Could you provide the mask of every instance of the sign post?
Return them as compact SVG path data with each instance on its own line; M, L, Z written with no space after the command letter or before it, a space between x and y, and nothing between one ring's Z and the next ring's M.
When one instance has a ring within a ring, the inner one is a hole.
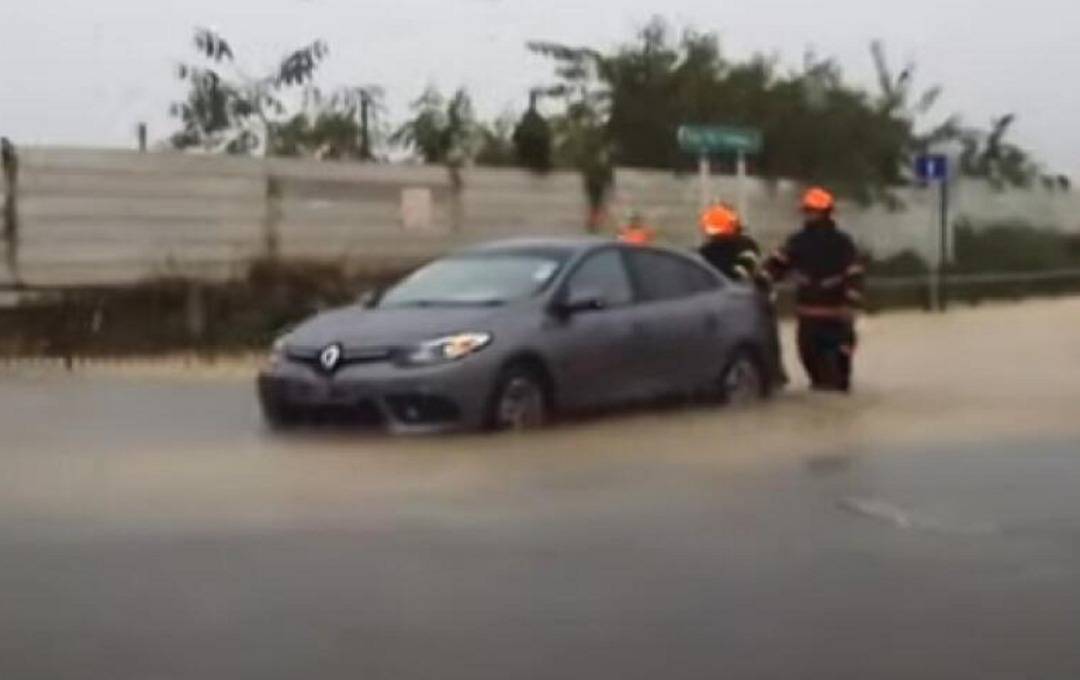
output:
M736 163L737 165L737 207L740 215L746 215L748 210L747 201L746 183L747 171L746 152L740 149L737 153Z
M746 180L747 170L746 155L760 153L763 146L763 137L760 130L733 126L707 125L684 125L679 127L677 137L680 148L687 153L693 153L699 155L699 168L702 208L706 207L710 201L709 177L710 173L709 160L710 155L721 153L735 153L738 182L737 202L740 213L745 216L747 212Z
M945 311L947 306L947 282L946 267L949 249L949 167L948 158L941 154L924 154L916 157L915 172L918 179L929 184L937 184L939 196L937 234L937 257L930 269L930 306L932 310Z
M699 176L700 202L703 209L708 206L710 199L710 185L711 165L709 157L706 153L699 154Z

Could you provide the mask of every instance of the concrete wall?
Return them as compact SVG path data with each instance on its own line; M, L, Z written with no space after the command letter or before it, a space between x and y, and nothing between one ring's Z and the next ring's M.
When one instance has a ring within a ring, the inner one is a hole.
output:
M431 257L465 243L501 237L582 233L586 210L580 179L575 173L554 173L543 178L518 170L469 169L460 203L454 200L446 170L434 167L324 163L304 160L250 159L183 154L24 147L20 152L20 276L33 284L113 283L166 273L219 277L240 273L247 261L264 253L272 234L285 257L342 258L360 268ZM671 243L690 245L697 241L696 217L699 192L696 177L668 173L620 170L610 213L612 225L639 208ZM911 191L904 196L908 209L899 213L842 205L841 219L867 249L884 256L909 247L929 254L936 243L932 229L935 201L929 192ZM957 189L957 212L984 219L1023 216L1035 223L1080 230L1080 196L1042 192L996 194L985 187L966 183ZM797 226L797 186L752 182L748 189L749 219L753 233L769 245ZM419 188L431 192L431 223L409 224L402 212L402 191ZM730 177L713 178L714 194L734 200L736 186ZM274 178L278 197L268 198L268 178ZM0 266L0 282L11 274Z

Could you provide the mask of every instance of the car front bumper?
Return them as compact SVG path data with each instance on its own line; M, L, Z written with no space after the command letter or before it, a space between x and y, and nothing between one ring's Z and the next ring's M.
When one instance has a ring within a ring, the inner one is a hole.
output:
M305 364L287 361L261 372L257 379L258 396L265 413L286 412L302 417L322 415L397 432L438 432L481 429L486 421L488 396L494 378L492 369L475 356L462 361L430 367L404 368L388 362L368 364L347 365L329 375Z

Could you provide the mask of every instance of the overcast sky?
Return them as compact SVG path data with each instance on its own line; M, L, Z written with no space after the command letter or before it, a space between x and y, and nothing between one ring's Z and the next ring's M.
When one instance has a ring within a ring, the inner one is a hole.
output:
M1080 86L1080 4L1075 0L912 0L901 2L858 0L496 0L5 0L0 19L0 133L22 143L131 146L137 120L149 121L152 139L166 136L173 124L167 116L168 103L183 93L173 74L176 62L191 57L190 39L193 26L213 26L229 38L241 61L253 70L270 65L289 48L322 37L332 49L318 80L325 86L377 83L386 87L394 116L430 82L447 89L467 85L484 115L522 110L526 86L546 80L551 67L524 49L526 39L550 39L605 47L624 40L656 13L675 24L718 32L729 56L769 53L794 66L808 47L837 59L854 80L870 83L873 73L867 45L874 37L885 40L894 61L917 60L919 84L942 83L947 90L937 113L962 112L970 122L984 123L998 113L1015 112L1021 116L1016 136L1052 168L1080 175Z

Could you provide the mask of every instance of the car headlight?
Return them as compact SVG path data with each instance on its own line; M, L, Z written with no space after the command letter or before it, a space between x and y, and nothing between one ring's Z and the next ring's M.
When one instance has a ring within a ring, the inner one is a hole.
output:
M409 349L404 356L405 363L412 365L429 365L454 361L462 359L481 350L491 342L493 336L489 333L477 332L471 332L452 335L423 342Z
M274 368L281 364L285 359L286 347L285 337L281 336L273 342L269 351L264 360L264 368Z

